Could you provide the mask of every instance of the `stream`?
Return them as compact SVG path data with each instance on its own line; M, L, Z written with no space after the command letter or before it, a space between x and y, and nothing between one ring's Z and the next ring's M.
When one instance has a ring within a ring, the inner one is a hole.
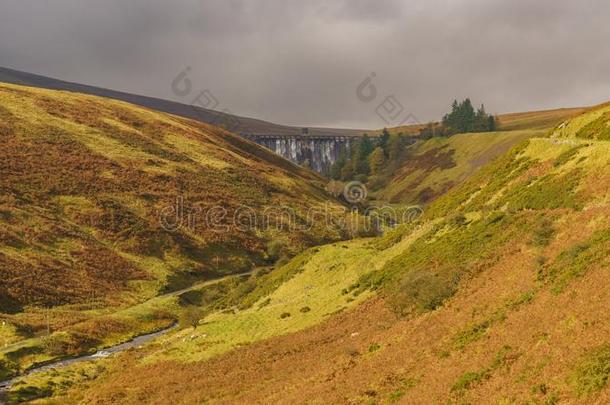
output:
M8 390L16 380L22 377L56 368L63 367L73 364L86 361L91 361L106 358L112 355L132 348L136 348L156 338L161 336L174 329L176 325L156 332L139 336L127 342L98 351L93 354L60 360L33 368L22 374L12 379L5 381L0 381L0 405L4 405L6 400L5 395Z
M178 324L174 324L173 326L156 332L139 336L127 342L101 350L93 354L59 360L36 367L30 369L18 376L6 381L0 381L0 405L5 405L6 401L6 393L15 381L20 378L32 374L81 362L98 360L112 355L144 344L176 328ZM233 277L244 277L253 274L254 270L243 273L235 274L211 280L185 288L181 290L172 292L159 296L154 299L176 296L188 291L207 285L214 284Z

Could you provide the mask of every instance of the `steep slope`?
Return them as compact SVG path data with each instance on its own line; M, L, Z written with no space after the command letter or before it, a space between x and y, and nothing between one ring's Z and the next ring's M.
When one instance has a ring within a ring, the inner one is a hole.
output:
M499 115L500 131L489 133L458 134L448 138L436 138L415 144L403 158L403 162L383 188L374 196L380 200L396 204L425 205L442 195L453 186L460 184L476 171L523 140L546 135L554 126L587 110L583 108L553 110ZM407 128L393 128L392 132L401 131Z
M602 140L605 128L586 131L586 139L576 136L606 113L596 109L558 128L550 138L532 138L519 145L431 204L421 222L402 226L380 238L341 243L310 251L287 265L295 267L280 284L258 295L248 311L269 313L257 319L256 331L269 326L277 331L237 341L239 348L218 356L231 347L225 342L254 329L240 320L238 311L231 320L214 313L203 319L202 328L189 339L183 330L160 344L103 363L100 382L79 380L78 389L68 392L69 399L90 403L111 403L119 397L122 403L199 403L207 401L230 402L304 402L305 397L321 402L490 403L607 403L610 399L608 363L610 291L606 288L610 266L610 142ZM307 300L308 291L326 290L340 302L339 312ZM323 321L319 326L306 327L313 315ZM299 278L313 271L328 272L325 276ZM288 299L291 314L284 316L279 312ZM349 310L364 295L366 301ZM310 307L307 311L293 311L303 305ZM267 307L275 304L279 307L270 313Z
M0 67L0 82L8 83L54 90L61 90L93 95L119 100L160 111L188 118L217 126L225 126L234 132L241 133L272 135L301 135L301 128L273 123L253 118L238 116L221 111L207 109L199 106L200 101L191 105L155 98L126 93L97 87L74 83L6 68ZM309 134L316 135L357 136L367 131L360 130L329 128L309 128ZM197 93L193 92L192 98L197 97Z
M320 241L342 237L338 228L319 226L273 230L280 212L269 212L267 224L260 220L265 209L286 207L300 224L306 222L307 209L327 206L339 212L343 209L324 194L322 179L234 135L210 126L96 97L6 85L0 87L0 131L2 142L0 161L2 200L1 260L4 273L0 294L4 309L8 302L51 305L79 301L92 293L103 294L124 289L129 280L158 279L160 275L138 260L162 261L168 278L194 273L201 278L244 270L265 259L266 242L274 238L282 239L293 252ZM239 223L241 213L258 217L259 222L247 227Z
M468 178L476 171L495 158L505 153L512 147L524 140L536 136L544 135L546 131L525 130L519 131L484 133L460 134L447 138L435 138L417 143L410 148L403 158L403 162L393 174L386 186L374 195L377 199L397 204L404 203L414 205L423 205L428 204L446 192L454 186L460 184Z
M324 179L277 156L267 150L219 128L112 100L79 94L0 84L0 295L0 378L36 363L101 347L174 323L177 317L174 305L144 305L130 311L125 310L163 293L174 291L202 281L250 270L296 254L310 246L348 237L353 233L345 208L324 191ZM49 335L57 338L52 348L48 339ZM2 362L5 355L11 366Z

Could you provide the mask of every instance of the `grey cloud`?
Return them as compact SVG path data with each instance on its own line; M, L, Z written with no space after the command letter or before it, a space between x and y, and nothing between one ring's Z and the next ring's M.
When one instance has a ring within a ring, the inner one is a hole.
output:
M489 111L502 112L592 104L610 99L610 82L606 73L610 65L606 42L610 32L610 4L600 0L574 2L551 0L501 0L492 2L484 0L389 0L385 1L363 0L186 0L176 1L146 0L107 0L102 2L90 0L24 0L0 2L0 65L73 81L182 101L171 92L170 82L184 67L192 66L190 77L197 88L212 90L223 108L241 114L294 125L337 125L362 128L386 126L374 109L387 96L391 95L422 121L439 118L453 98L472 97L475 102L484 101ZM362 103L355 95L357 85L372 72L377 73L374 82L380 96L371 103Z

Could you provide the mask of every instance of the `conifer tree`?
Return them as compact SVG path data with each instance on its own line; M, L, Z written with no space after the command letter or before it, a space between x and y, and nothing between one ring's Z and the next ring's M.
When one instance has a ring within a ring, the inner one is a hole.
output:
M368 158L368 162L370 167L371 174L376 175L380 174L386 166L386 161L385 154L382 147L378 146L380 147L375 148Z
M377 141L377 145L382 148L385 155L386 156L388 156L388 149L390 137L390 134L386 127L384 128L381 135Z

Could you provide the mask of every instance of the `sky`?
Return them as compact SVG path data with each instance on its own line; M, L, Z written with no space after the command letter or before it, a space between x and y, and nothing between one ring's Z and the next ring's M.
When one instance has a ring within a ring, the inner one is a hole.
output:
M205 91L208 107L288 125L375 128L440 119L455 99L471 98L474 104L484 103L488 112L500 113L590 105L610 100L610 2L599 0L568 1L558 0L175 0L0 0L0 66L76 82L188 103ZM178 90L176 78L190 82L189 92Z

